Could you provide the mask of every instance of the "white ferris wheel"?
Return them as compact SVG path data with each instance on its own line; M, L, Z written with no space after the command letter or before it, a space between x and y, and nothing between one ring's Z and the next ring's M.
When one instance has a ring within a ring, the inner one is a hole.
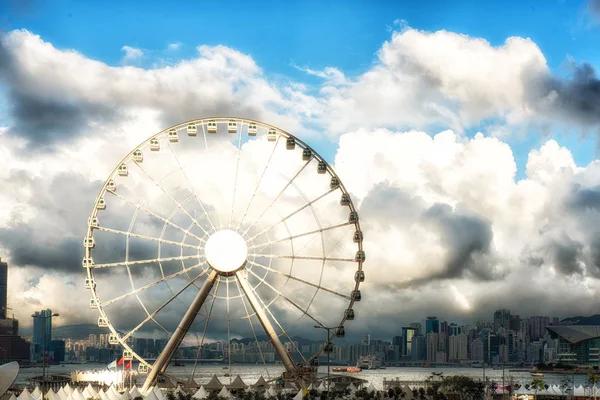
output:
M320 353L330 351L333 338L345 335L345 322L355 319L354 303L361 300L360 283L364 281L363 264L365 260L359 218L350 196L339 178L325 160L304 142L279 128L253 120L234 118L205 118L178 124L148 138L120 161L97 195L83 243L85 252L83 267L87 270L86 286L91 292L90 306L99 311L98 326L110 329L109 343L122 345L124 359L138 359L140 372L148 373L144 388L150 387L166 370L181 345L197 349L192 379L206 346L219 340L226 345L222 354L230 369L237 350L231 348L233 338L254 338L254 352L266 369L274 354L285 368L284 378L299 381L311 380ZM136 352L131 339L157 333L168 339L165 347L154 360ZM308 352L291 339L295 336L312 334L307 330L314 327L329 328L326 341L315 351Z

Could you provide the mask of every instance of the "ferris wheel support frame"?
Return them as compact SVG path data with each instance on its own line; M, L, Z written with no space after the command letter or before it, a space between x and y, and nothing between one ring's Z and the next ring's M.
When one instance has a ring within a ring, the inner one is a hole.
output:
M150 388L160 373L164 373L174 354L183 340L185 336L213 287L219 274L215 269L209 275L188 309L177 328L160 354L157 358L149 373L143 386L142 391L144 393Z
M245 305L244 298L248 300L255 315L268 337L276 353L280 358L286 370L282 376L286 380L295 380L306 394L306 388L304 378L313 379L312 373L317 371L313 363L338 334L328 335L328 341L309 359L305 358L295 344L295 349L303 359L296 364L280 340L280 334L277 334L273 324L277 324L286 338L293 344L292 340L286 331L280 324L269 308L271 304L265 304L248 279L248 275L239 270L233 273L225 273L206 261L202 262L190 267L182 264L183 270L179 272L163 277L157 281L138 288L131 282L132 290L124 295L119 296L112 300L101 302L96 291L96 286L93 276L93 269L102 267L125 266L130 275L129 266L151 262L157 262L182 260L196 257L180 255L180 257L161 257L160 244L164 243L189 248L200 248L205 239L194 235L189 232L189 228L182 227L171 221L175 211L167 218L149 209L143 205L116 193L115 177L128 175L128 165L136 165L146 177L160 189L192 222L192 224L201 229L205 235L212 236L203 226L198 223L196 217L191 215L183 206L191 198L195 198L204 212L208 221L212 227L209 231L216 230L201 200L196 195L183 167L172 148L171 142L178 142L178 132L187 126L189 136L196 136L196 132L202 131L207 151L208 147L206 130L208 126L208 133L217 133L217 125L227 124L228 133L234 133L231 127L233 125L238 134L238 151L234 184L237 185L242 130L246 125L249 136L256 136L258 126L264 130L268 129L267 138L268 142L274 142L274 146L241 219L234 230L244 237L249 233L251 227L256 225L265 213L281 196L288 187L294 187L306 203L301 207L247 239L246 243L252 244L246 248L254 250L251 254L247 254L247 257L254 257L260 256L270 260L267 266L249 259L245 261L268 272L272 272L339 297L351 301L344 315L340 327L347 320L354 320L354 315L352 307L356 301L360 301L359 284L364 281L364 274L361 269L364 261L364 252L362 246L362 233L357 213L352 202L349 194L342 183L327 162L303 141L288 133L274 126L257 121L226 117L214 117L193 120L175 125L153 136L131 151L118 165L111 174L97 198L93 208L92 215L88 221L88 233L84 239L85 255L82 266L87 269L86 287L92 289L92 298L90 302L90 307L99 309L100 315L98 322L99 326L107 326L122 346L133 354L140 362L148 367L149 376L144 383L143 390L147 391L150 386L155 383L158 376L164 374L171 360L200 311L206 300L214 289L213 305L219 288L220 276L235 277L238 288L247 317L257 342L258 338L250 320L251 315ZM201 276L207 276L206 280L202 286L179 324L173 333L164 349L159 355L152 366L131 349L125 341L147 322L152 320L168 333L167 329L154 319L154 316ZM153 312L149 312L142 302L142 307L148 316L142 322L126 335L120 335L110 323L103 307L129 296L136 296L141 303L138 293L194 269L202 266L202 264L207 264L211 267L204 270L201 274L194 278L182 289L174 293L172 289L173 296ZM257 218L242 232L244 220L253 201L273 155L281 138L285 140L287 150L299 148L303 151L302 158L305 162L297 173L290 178L284 175L278 174L288 182L285 186L258 218ZM351 296L349 296L321 285L321 280L315 284L286 273L272 268L270 261L274 259L291 259L293 264L295 259L322 261L324 269L325 261L348 262L357 262L358 270L355 274L355 284ZM125 261L105 264L94 264L92 257L92 250L95 246L93 235L94 230L102 231L127 236L127 241L131 237L159 242L159 257L151 260L128 260L128 250L126 250ZM186 180L190 186L191 196L181 203L177 200L167 191L161 185L162 178L158 181L145 170L140 164L143 160L143 150L160 151L160 141L167 140L167 144ZM103 196L108 193L136 207L136 211L128 231L120 230L99 225L97 215L99 210L106 210L106 203ZM292 254L261 254L255 250L286 240L292 241L297 238L320 233L323 257L317 257L294 254L294 248L292 243ZM326 227L322 226L313 208L313 204L339 188L342 193L341 206L349 206L350 214L347 222ZM333 255L329 256L330 251L326 253L323 235L324 231L341 228L347 225L354 225L356 229L354 243L357 243L358 249L354 258L345 258ZM311 200L292 182L305 170L312 159L318 161L318 174L327 174L331 175L330 190ZM132 232L132 228L138 209L164 222L163 231L159 237L155 237ZM289 229L285 221L303 210L307 209L309 206L319 229L294 235ZM245 271L250 273L263 283L279 297L283 299L312 319L321 326L326 326L311 315L307 311L317 293L315 293L307 308L301 307L250 269ZM184 237L191 236L201 242L198 246L183 242L179 243L163 238L166 224L185 233ZM280 223L285 224L288 234L284 239L270 239L267 232ZM229 285L229 280L227 280L227 291L228 341L230 336ZM232 221L236 186L234 188L229 224L229 230L233 229ZM267 242L254 244L254 239L263 234L267 235ZM212 304L207 318L202 339L203 344L212 308ZM231 371L231 350L229 354L230 369ZM200 355L202 345L199 346L198 355ZM210 277L206 274L213 268ZM265 359L259 349L264 364ZM351 319L345 315L352 315ZM344 336L343 329L340 336ZM311 367L305 368L308 364Z

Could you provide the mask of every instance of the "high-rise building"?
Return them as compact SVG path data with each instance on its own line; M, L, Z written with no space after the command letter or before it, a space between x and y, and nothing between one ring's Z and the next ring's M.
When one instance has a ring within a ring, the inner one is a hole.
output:
M366 346L370 345L371 341L371 335L369 334L364 334L362 339L362 343L361 343L364 347L366 344Z
M468 360L468 339L466 334L462 333L457 335L450 336L449 341L449 360Z
M515 332L519 332L521 327L521 320L519 315L511 315L510 318L510 330L514 331Z
M440 321L436 318L438 317L428 317L425 321L425 333L426 335L430 333L440 333Z
M5 319L7 315L7 295L8 265L6 262L2 262L2 260L0 257L0 319Z
M506 309L500 309L495 311L494 316L494 331L497 332L500 328L509 329L510 329L510 321L511 319L510 310Z
M414 329L415 332L414 333L415 335L419 334L423 334L423 328L421 323L417 322L414 322L409 324L409 327Z
M405 356L408 360L413 359L411 358L412 352L412 343L413 337L419 332L415 328L411 327L402 327L402 342L403 340L402 349L402 356Z
M426 358L428 362L436 362L436 354L438 350L439 342L439 334L435 332L431 332L427 334L427 351L426 349L427 358Z
M412 340L411 347L412 347L411 354L411 361L422 361L426 359L427 355L427 349L425 336L418 334L420 335L414 335Z
M35 312L33 319L33 343L40 346L40 350L43 345L44 331L45 329L45 337L46 341L45 345L47 350L49 347L52 335L52 311L49 309L39 312Z

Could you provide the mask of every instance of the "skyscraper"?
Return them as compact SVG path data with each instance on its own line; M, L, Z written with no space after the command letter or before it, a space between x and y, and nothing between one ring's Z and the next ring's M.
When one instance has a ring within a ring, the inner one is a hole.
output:
M44 330L45 328L46 349L49 349L52 333L52 311L49 309L38 312L35 312L33 319L33 343L42 347L44 339Z
M8 265L6 262L2 262L2 260L0 257L0 319L5 319L7 314L7 275Z
M430 333L440 333L440 321L436 318L438 317L427 317L426 321L425 322L425 333L426 335Z
M510 329L510 321L511 319L510 310L506 309L500 309L495 311L494 316L494 331L497 332L500 328L509 329Z
M418 333L416 329L411 327L402 327L402 356L405 356L407 360L411 360L412 350L412 340L414 336Z

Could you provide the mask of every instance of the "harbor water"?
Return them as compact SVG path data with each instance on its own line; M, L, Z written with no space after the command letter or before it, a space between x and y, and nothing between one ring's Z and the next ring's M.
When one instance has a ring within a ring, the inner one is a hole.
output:
M389 367L385 369L367 370L347 375L367 380L379 390L383 389L383 381L397 379L410 382L423 382L434 373L441 373L445 376L456 375L462 375L477 379L483 379L484 372L483 368L465 368L443 367L426 368L412 367ZM221 382L227 384L238 374L246 384L254 384L262 374L266 379L278 377L283 371L282 365L267 365L267 367L256 365L232 365L230 377L225 375L230 371L224 368L222 364L214 364L210 365L198 365L194 374L194 379L201 384L207 383L215 373ZM76 370L106 370L106 364L100 363L78 364L54 365L46 370L46 374L56 374L67 375ZM587 385L587 374L567 374L545 373L543 377L535 377L543 380L548 384L562 385L566 380L575 380L576 385ZM507 385L512 378L515 383L522 384L528 384L534 379L528 371L510 371L507 367L504 371L504 380ZM22 368L15 383L20 386L28 385L31 377L42 375L42 367ZM185 364L181 366L169 366L167 373L184 380L191 376L194 368L193 364ZM485 375L488 381L492 380L501 386L503 374L502 369L494 369L486 368ZM328 369L322 365L319 369L319 374L326 374ZM147 375L139 375L137 381L140 386ZM342 373L331 373L338 375Z

